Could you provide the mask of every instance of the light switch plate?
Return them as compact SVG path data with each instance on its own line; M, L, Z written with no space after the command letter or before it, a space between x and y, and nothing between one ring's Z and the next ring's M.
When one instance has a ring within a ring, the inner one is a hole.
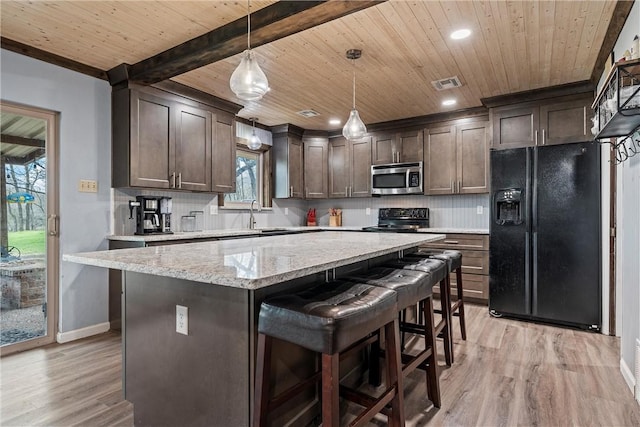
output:
M218 206L216 205L211 205L210 208L210 215L217 215L218 213Z
M97 181L93 180L87 180L81 179L79 182L78 187L78 191L81 192L93 193L97 193L97 189L98 185Z
M365 215L369 216L370 214L371 216L371 208L366 208L365 211Z
M284 209L284 215L288 215L289 214L289 210L286 206Z
M478 205L477 208L477 213L478 215L482 215L483 213L483 207L482 205Z
M176 305L176 332L185 335L189 335L188 330L188 307L183 306L179 305Z

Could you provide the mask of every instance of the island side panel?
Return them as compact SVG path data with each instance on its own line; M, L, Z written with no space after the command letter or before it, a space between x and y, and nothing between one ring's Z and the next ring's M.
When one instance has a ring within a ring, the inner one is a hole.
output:
M246 426L250 424L250 349L249 300L249 290L219 286L125 271L124 301L125 319L123 339L124 343L125 398L134 404L134 422L136 426L154 425L211 426ZM176 305L188 306L189 335L185 336L176 332Z

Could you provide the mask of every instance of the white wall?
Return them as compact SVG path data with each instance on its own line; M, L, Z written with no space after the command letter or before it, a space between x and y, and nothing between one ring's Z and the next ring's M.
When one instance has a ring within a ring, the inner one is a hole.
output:
M621 336L621 370L631 389L635 384L634 373L635 359L635 344L640 335L640 191L640 156L636 155L617 166L617 208L616 285L617 334ZM626 49L630 49L631 43L635 35L640 35L640 2L636 1L614 47L614 60L620 59ZM601 79L599 88L602 84L604 79Z
M59 134L60 232L60 254L107 249L105 237L108 233L109 219L109 194L111 171L111 138L110 87L107 82L8 51L1 50L0 97L4 100L60 112ZM59 332L67 332L108 322L108 278L106 269L89 267L60 261L59 298ZM98 194L76 192L79 179L92 179L98 181Z

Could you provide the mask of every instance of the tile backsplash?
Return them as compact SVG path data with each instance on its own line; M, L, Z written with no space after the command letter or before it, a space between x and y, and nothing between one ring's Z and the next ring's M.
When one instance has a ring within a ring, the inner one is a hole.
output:
M489 229L489 194L475 195L433 196L389 196L366 198L302 200L290 199L273 199L273 208L255 213L256 227L293 226L306 225L306 213L309 208L316 208L318 225L325 226L329 224L328 209L333 208L342 209L343 226L368 226L377 224L378 209L386 207L428 207L430 211L430 227ZM249 218L249 210L218 208L217 195L211 194L129 189L113 189L112 204L112 234L123 235L132 235L135 231L135 220L129 218L128 201L140 195L172 197L173 210L172 215L173 231L180 231L180 218L194 211L203 211L202 229L206 230L248 228Z

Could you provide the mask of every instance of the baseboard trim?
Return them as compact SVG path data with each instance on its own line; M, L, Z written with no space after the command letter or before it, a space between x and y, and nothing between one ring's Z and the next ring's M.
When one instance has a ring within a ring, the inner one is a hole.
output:
M635 379L633 371L631 370L624 360L621 357L620 362L620 371L632 394L633 396L634 392L635 384Z
M57 335L57 342L61 344L84 338L95 335L103 333L109 331L110 327L110 322L104 322L99 324L90 326L83 328L70 331L66 332L59 332Z

